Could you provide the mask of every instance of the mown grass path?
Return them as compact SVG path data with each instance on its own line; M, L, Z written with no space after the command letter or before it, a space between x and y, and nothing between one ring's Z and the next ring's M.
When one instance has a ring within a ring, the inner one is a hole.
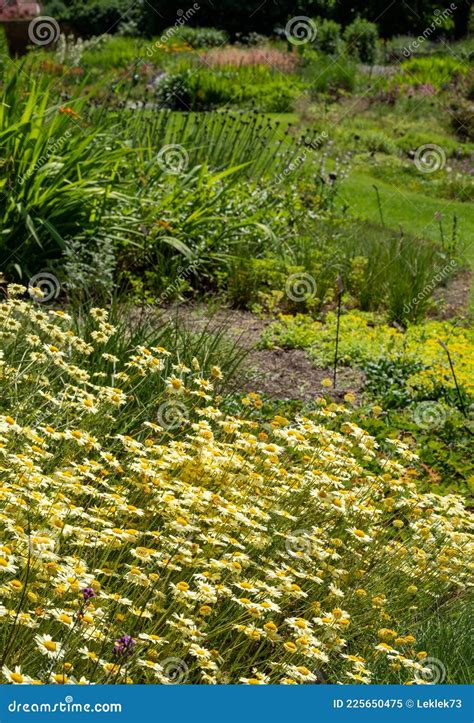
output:
M439 241L440 237L439 222L434 218L437 212L442 213L445 235L450 237L453 214L456 214L458 222L457 235L461 243L462 253L474 270L474 211L472 204L432 197L418 192L403 190L361 171L354 171L345 181L340 190L340 197L349 207L350 211L366 221L380 222L380 213L374 185L378 188L384 222L387 227L396 229L401 227L408 233ZM474 287L471 293L471 308L474 309Z

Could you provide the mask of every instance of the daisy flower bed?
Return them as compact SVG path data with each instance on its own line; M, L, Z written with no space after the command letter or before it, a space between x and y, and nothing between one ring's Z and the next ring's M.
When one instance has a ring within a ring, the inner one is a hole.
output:
M308 417L256 419L260 398L251 393L231 415L216 393L222 371L214 366L206 378L197 359L187 367L164 348L140 346L116 356L112 352L116 332L103 308L90 310L86 334L78 333L78 322L64 310L50 309L25 298L25 289L13 285L0 307L1 354L0 359L0 668L3 683L199 683L203 684L402 683L430 682L430 650L422 649L412 631L439 603L467 598L472 544L463 496L419 493L416 479L422 474L415 455L399 440L387 440L383 446L351 420L351 408L333 403Z

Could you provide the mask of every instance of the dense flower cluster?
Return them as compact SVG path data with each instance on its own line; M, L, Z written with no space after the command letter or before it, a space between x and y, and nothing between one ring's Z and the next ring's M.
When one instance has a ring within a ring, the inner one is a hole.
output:
M381 357L418 362L421 368L407 380L408 387L430 393L442 388L453 389L455 384L446 351L439 342L447 346L453 360L458 383L468 395L474 395L474 372L472 361L474 354L474 331L447 321L427 321L422 324L409 325L406 331L381 322L380 317L372 313L353 311L340 317L340 363L363 365L367 362ZM316 363L323 365L331 364L334 357L334 342L337 321L335 313L329 313L324 324L306 315L284 315L265 332L264 338L269 345L275 344L292 347L308 348Z
M166 349L139 347L125 361L106 353L111 372L95 372L102 345L115 333L102 309L91 310L96 327L87 341L75 333L70 315L22 300L23 288L12 287L9 299L0 305L0 332L4 352L0 362L0 502L0 613L2 678L11 683L265 683L427 681L423 661L430 652L421 649L411 632L415 620L438 600L463 595L469 583L468 515L460 495L419 494L416 484L416 459L403 443L388 439L385 449L350 420L350 410L334 404L311 418L252 420L259 398L249 395L241 417L221 412L213 396L213 379L203 379L197 360L192 370L177 362L165 382L162 403L185 403L193 408L176 431L168 431L154 420L134 422L126 416L141 385L163 373ZM347 416L340 433L330 430L327 417Z

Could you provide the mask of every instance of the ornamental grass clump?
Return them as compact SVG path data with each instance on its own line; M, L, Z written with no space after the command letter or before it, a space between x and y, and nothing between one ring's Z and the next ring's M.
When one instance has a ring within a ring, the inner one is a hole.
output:
M351 411L340 404L324 407L310 417L262 419L260 396L250 393L232 415L222 409L214 388L222 373L217 366L204 378L197 358L187 367L162 347L130 349L126 356L101 351L116 333L102 308L89 311L95 329L82 339L70 314L25 299L25 289L14 285L0 308L0 327L3 353L0 364L0 643L3 683L310 683L428 682L431 672L425 661L431 652L421 648L413 632L441 600L463 604L469 583L468 515L461 495L420 494L417 489L417 459L401 441L387 440L383 448L351 419ZM145 422L137 411L137 400L146 384L154 414ZM331 431L333 417L344 417L342 432Z

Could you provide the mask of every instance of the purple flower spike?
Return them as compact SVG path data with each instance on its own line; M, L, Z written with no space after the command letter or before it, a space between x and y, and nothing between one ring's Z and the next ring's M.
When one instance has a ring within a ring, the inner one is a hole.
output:
M119 656L123 657L127 657L131 654L136 643L134 639L129 635L125 635L120 638L116 640L113 648L113 654Z
M87 601L97 596L95 592L91 587L88 587L81 590L81 591L84 601Z

